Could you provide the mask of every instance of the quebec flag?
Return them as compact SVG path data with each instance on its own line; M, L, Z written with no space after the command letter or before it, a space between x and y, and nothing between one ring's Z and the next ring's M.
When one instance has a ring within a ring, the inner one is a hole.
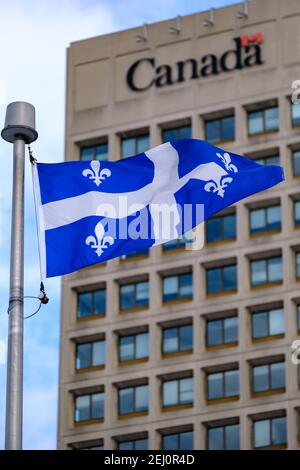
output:
M241 156L223 150L204 141L193 139L183 139L162 144L139 155L115 162L85 161L76 161L51 164L37 163L33 165L33 175L39 233L42 278L51 277L70 273L81 268L162 243L177 238L226 207L248 196L271 187L284 180L283 168L279 166L264 166Z

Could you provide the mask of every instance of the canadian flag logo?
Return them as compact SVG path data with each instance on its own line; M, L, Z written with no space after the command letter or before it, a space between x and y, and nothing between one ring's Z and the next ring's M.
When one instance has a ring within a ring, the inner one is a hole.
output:
M242 47L245 47L251 44L253 44L255 43L259 45L263 43L263 33L261 32L257 32L257 33L249 35L243 35L241 39L241 43Z

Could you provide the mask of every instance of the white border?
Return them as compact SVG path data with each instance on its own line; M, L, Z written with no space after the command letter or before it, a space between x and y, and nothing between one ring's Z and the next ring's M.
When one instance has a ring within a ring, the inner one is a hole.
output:
M43 209L41 201L40 185L37 167L38 163L34 163L32 166L32 170L33 186L35 203L36 217L37 228L38 236L39 249L40 259L40 264L41 278L42 280L46 278L46 254L45 233L45 229Z

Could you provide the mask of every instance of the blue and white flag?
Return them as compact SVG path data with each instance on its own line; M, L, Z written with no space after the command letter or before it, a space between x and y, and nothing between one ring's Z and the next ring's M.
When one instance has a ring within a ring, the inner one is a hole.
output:
M223 150L204 141L193 139L183 139L160 145L136 156L115 162L103 161L77 161L51 164L37 163L33 166L34 185L39 229L39 237L42 278L66 274L84 267L175 239L226 207L248 196L271 187L284 180L283 168L279 166L264 166L241 156Z

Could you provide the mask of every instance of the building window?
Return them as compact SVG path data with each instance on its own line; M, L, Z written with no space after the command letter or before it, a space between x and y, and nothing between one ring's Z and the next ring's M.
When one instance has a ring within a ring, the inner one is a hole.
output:
M300 174L300 150L296 150L292 152L292 162L293 172L293 176L299 176Z
M149 352L149 336L147 331L142 333L138 333L130 335L119 336L119 361L122 362L139 360L148 358Z
M261 393L261 392L281 390L285 389L285 362L277 362L272 364L252 365L252 391L255 393Z
M224 345L237 344L238 340L238 317L236 316L226 317L226 318L211 320L207 320L207 331L206 340L207 346L215 346Z
M78 442L70 444L69 443L69 448L72 450L104 450L104 444L102 439L97 439L95 440L82 442Z
M276 131L279 129L279 110L278 106L274 107L263 109L256 111L248 111L248 131L249 135L252 135L269 132Z
M190 240L187 240L183 235L181 238L168 241L163 244L163 251L165 252L177 249L184 249L186 244L190 242Z
M175 140L187 138L191 138L191 126L189 125L187 126L182 126L169 129L164 129L162 132L162 139L164 143L169 142Z
M254 421L253 425L254 443L254 448L261 448L273 446L282 446L287 444L287 427L286 418L285 416L279 417Z
M117 448L119 450L148 450L148 438L145 438L141 439L136 439L130 440L118 441Z
M275 256L277 257L272 257L264 259L254 260L251 261L251 285L254 286L263 285L269 283L274 283L281 282L283 277L282 270L282 256Z
M141 135L134 137L122 138L121 141L121 158L125 158L137 155L138 154L142 153L149 149L149 135L147 134L143 134L145 135Z
M230 214L226 215L213 217L207 220L206 225L206 239L207 243L212 243L221 241L232 240L236 239L236 214Z
M164 381L162 389L163 394L162 399L163 408L167 408L174 407L182 405L193 405L193 380L192 376L187 378L184 378L172 380Z
M77 396L75 398L75 408L74 419L75 423L83 422L81 421L104 419L104 392L100 393L96 393Z
M296 308L297 310L297 329L299 333L300 329L300 304L299 305L298 304Z
M281 230L281 209L279 204L271 206L258 208L254 209L250 209L250 234L259 234L264 232L277 231Z
M95 145L91 146L83 147L80 150L80 160L84 161L95 160L104 161L108 160L108 145L107 143L104 143Z
M296 278L299 279L300 277L300 252L296 252L295 254L296 270Z
M220 267L208 268L206 272L207 282L207 293L211 294L229 291L235 291L237 288L237 268L236 264L231 264L233 265L228 265Z
M291 111L292 125L293 127L298 126L300 125L300 108L299 104L292 103L291 106Z
M194 432L190 431L189 432L171 433L162 435L162 450L193 450L193 433Z
M280 163L280 159L279 155L275 154L277 155L271 155L255 159L255 162L261 164L265 166L275 165L279 165Z
M293 202L294 214L294 224L295 226L299 226L300 224L300 199L299 201L295 201Z
M228 116L216 119L205 120L205 140L213 144L224 141L230 141L235 139L235 119L233 115L232 116Z
M209 427L207 431L208 437L208 450L240 450L240 428L239 424L231 424L229 425L225 425L213 427Z
M119 396L119 416L123 415L139 413L144 413L148 411L148 385L137 385L137 386L122 388L118 390Z
M186 352L191 352L193 348L193 327L190 323L190 325L183 325L176 327L171 327L163 328L162 333L162 352L164 355L168 354Z
M144 248L137 251L134 251L121 256L122 257L120 257L122 261L129 260L137 258L143 258L148 256L149 254L149 248Z
M80 370L89 368L100 367L105 365L105 340L101 340L97 341L82 343L76 343L76 370Z
M191 299L193 294L192 289L193 289L192 282L192 273L185 273L181 274L163 277L163 302L167 302L180 299Z
M264 311L255 312L251 314L252 326L252 339L257 339L275 336L283 336L285 332L284 313L283 308L277 308Z
M78 293L77 310L77 318L79 319L92 316L104 316L106 308L106 289L100 289L94 291Z
M124 310L134 308L144 308L148 307L149 301L149 285L148 281L139 282L121 285L120 288L120 306L121 310Z
M208 400L217 400L225 398L235 398L239 396L239 369L232 369L234 370L229 370L217 372L207 373L207 394Z

